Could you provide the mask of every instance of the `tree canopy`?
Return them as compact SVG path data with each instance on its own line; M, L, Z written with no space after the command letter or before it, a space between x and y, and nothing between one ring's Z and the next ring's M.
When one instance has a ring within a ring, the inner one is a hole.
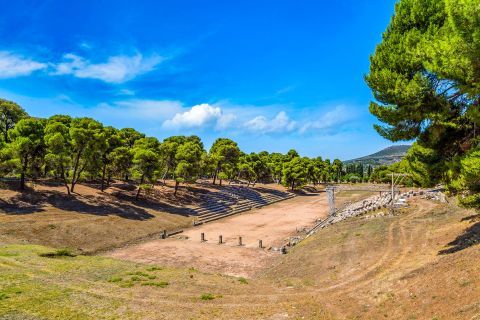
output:
M475 195L478 185L467 177L472 167L479 165L477 155L480 140L476 129L480 123L480 7L477 0L401 0L396 4L395 13L382 39L371 59L370 73L365 78L373 92L375 99L370 106L370 111L385 125L376 125L375 129L384 137L393 141L417 139L417 144L406 158L406 170L411 172L420 185L429 185L443 181L454 191L467 190Z
M0 139L0 175L20 178L20 188L25 188L26 179L48 178L57 180L63 184L68 194L75 193L75 186L81 181L98 181L102 192L109 187L112 179L121 179L138 185L136 199L140 197L142 190L148 190L161 180L170 179L175 181L175 196L182 183L193 183L200 178L212 178L213 183L240 179L254 185L258 182L283 184L292 189L300 188L308 183L316 184L321 183L337 182L343 179L344 166L340 160L336 159L331 163L329 159L300 157L299 153L292 149L287 154L263 152L243 153L235 141L225 138L218 138L207 152L199 136L174 136L166 138L160 142L156 137L149 137L131 128L117 129L103 124L91 118L75 118L65 115L56 115L46 119L34 118L25 113L21 107L12 102L0 100L8 117L8 137Z

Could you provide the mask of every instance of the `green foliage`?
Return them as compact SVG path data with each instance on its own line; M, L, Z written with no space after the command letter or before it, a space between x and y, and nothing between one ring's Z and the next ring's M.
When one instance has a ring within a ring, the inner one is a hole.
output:
M11 155L13 156L13 160L18 163L18 167L21 177L21 189L25 189L25 177L29 172L33 174L40 168L36 167L35 168L36 160L44 156L44 151L45 147L44 142L44 121L39 119L27 118L19 121L9 133L9 139L11 142L7 145L11 150Z
M97 152L103 140L103 128L102 124L90 118L73 118L69 127L69 135L71 148L72 170L71 186L70 190L73 192L76 184L81 179L83 171L88 167L92 167L95 162L99 160Z
M299 156L298 152L292 149L286 154L262 152L246 154L241 151L236 143L230 139L220 138L215 141L208 153L204 150L203 144L198 136L175 136L164 139L161 144L155 137L148 137L130 128L118 130L112 127L105 126L91 118L74 118L64 115L56 115L46 119L25 118L11 125L9 131L9 144L0 139L0 174L24 177L52 177L63 182L68 194L74 192L75 185L81 180L90 179L100 179L102 192L109 185L112 178L123 178L128 181L130 176L138 183L137 199L142 191L150 193L159 178L175 180L175 195L181 183L194 183L199 177L213 177L214 181L242 179L253 185L258 182L271 183L282 183L295 189L309 183L338 181L342 178L344 169L342 162L337 159L331 162L320 157L313 159Z
M302 186L307 182L308 174L307 168L308 164L308 158L295 157L290 161L284 164L283 171L283 182L285 186L289 186L293 190L298 187Z
M214 178L214 185L217 176L222 180L226 179L232 174L232 170L236 165L239 159L241 151L238 147L237 143L229 139L225 138L220 138L215 141L210 150L210 156L215 167Z
M52 170L54 174L62 179L67 190L67 193L70 194L70 189L68 185L67 172L72 160L71 157L71 146L69 140L69 127L63 122L59 121L60 119L52 117L48 121L44 132L45 134L44 139L47 150L45 157L46 165Z
M477 202L476 194L478 185L474 176L478 172L479 164L474 153L480 142L476 128L480 125L480 81L480 8L477 0L401 0L396 4L395 14L371 60L370 72L366 79L374 94L376 101L371 103L370 112L386 125L375 127L381 135L393 141L417 139L417 144L412 152L408 153L406 159L399 164L397 169L411 173L411 182L417 185L428 186L441 182L446 183L452 191L466 192L470 194L461 198L474 207Z
M0 99L0 141L3 140L3 142L8 143L9 141L8 133L15 125L18 122L22 119L28 116L26 112L19 105L14 102L3 99Z

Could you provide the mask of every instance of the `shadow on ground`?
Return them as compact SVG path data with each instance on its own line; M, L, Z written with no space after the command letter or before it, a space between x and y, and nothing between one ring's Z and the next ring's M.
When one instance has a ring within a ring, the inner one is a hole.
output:
M81 195L75 194L70 196L62 192L56 191L41 192L27 190L9 199L10 201L0 200L0 211L10 215L21 215L45 212L47 204L64 211L70 211L82 214L88 214L100 216L115 215L126 219L139 220L146 220L156 217L145 210L148 209L162 211L178 215L187 216L191 214L189 209L177 207L164 203L159 203L151 201L147 199L135 200L134 196L128 195L109 195L101 196Z
M451 247L440 251L439 252L440 256L441 255L454 253L465 249L475 245L480 244L480 214L477 214L461 219L461 221L469 221L475 223L465 230L463 234L459 235L456 239L448 244Z

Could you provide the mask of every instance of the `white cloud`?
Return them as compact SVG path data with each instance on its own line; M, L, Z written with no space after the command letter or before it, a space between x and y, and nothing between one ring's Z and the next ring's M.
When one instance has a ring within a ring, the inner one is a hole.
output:
M213 106L209 104L199 104L184 112L175 114L173 118L168 120L163 123L163 127L167 129L196 128L207 127L205 126L213 125L218 130L226 129L229 124L237 118L232 114L224 114L222 110L219 106Z
M0 51L0 78L11 78L30 75L32 72L46 68L48 64L38 62L6 51Z
M231 125L237 118L234 114L230 113L228 114L222 114L217 120L215 127L216 130L224 130L228 129Z
M290 119L284 111L280 111L273 119L269 119L264 116L258 116L244 123L244 125L247 129L251 131L264 133L283 132L288 132L294 130L298 124L296 122Z
M315 130L328 129L346 122L351 119L355 116L354 112L345 106L343 105L339 105L332 109L332 110L325 113L316 120L314 121L305 121L300 128L300 134L310 130Z
M128 56L122 55L109 57L105 63L94 63L82 57L75 54L70 53L63 56L64 61L55 65L55 71L51 74L58 75L65 75L69 74L79 78L88 78L101 80L110 83L122 83L131 80L140 75L153 70L166 59L158 55L154 55L145 57L139 53L132 56Z

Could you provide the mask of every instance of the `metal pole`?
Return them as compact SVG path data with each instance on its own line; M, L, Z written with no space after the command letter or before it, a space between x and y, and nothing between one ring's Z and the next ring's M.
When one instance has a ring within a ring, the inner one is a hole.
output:
M391 207L393 211L394 201L394 175L392 172L392 177L391 192Z

